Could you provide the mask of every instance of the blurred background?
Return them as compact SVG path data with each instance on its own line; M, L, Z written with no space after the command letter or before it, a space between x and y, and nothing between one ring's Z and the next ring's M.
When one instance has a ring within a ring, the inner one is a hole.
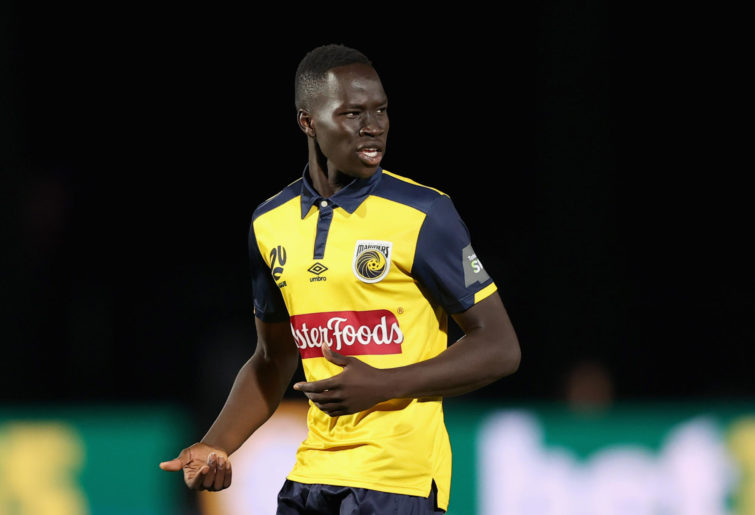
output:
M415 16L399 11L296 12L263 14L252 7L225 6L60 4L50 7L10 0L0 7L0 110L2 363L0 379L0 454L15 457L0 464L0 514L153 513L235 513L240 505L266 514L290 464L301 433L270 430L236 458L248 466L247 485L210 498L187 493L178 476L159 471L156 464L202 436L221 407L238 369L255 349L246 237L253 208L299 176L306 161L306 143L295 122L293 75L300 58L314 46L335 41L359 48L373 60L390 100L391 131L383 167L449 193L470 229L475 250L497 283L520 340L524 357L518 373L463 398L448 400L447 419L455 450L453 498L449 513L755 513L755 459L750 192L744 180L745 110L740 34L732 16L661 8L637 10L589 1L516 4L495 12L434 9ZM301 398L291 390L275 427L302 427ZM254 475L255 451L279 468Z

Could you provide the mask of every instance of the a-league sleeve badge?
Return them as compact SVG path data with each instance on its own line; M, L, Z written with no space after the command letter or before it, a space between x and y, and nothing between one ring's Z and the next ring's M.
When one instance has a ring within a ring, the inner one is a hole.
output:
M381 281L387 274L390 268L391 258L392 242L369 240L358 240L356 243L352 266L355 276L361 281L368 283L375 283Z

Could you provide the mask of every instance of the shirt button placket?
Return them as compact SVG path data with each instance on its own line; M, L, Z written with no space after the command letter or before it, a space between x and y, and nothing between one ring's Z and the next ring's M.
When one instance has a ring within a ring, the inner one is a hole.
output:
M314 259L322 259L324 255L326 243L330 225L332 220L333 209L328 200L321 200L319 203L320 206L316 237L314 249Z

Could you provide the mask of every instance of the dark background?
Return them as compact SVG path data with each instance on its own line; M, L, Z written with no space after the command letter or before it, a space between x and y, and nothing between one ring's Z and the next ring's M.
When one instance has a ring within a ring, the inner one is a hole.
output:
M255 347L246 252L248 223L255 206L298 177L306 159L306 143L295 122L292 78L299 59L314 46L335 41L359 48L374 61L390 99L391 132L384 167L450 193L471 231L475 249L496 281L520 339L524 357L518 373L470 395L509 401L562 400L566 376L583 359L601 363L611 376L616 400L721 399L752 396L753 295L747 243L752 237L747 211L746 162L734 157L746 138L735 128L743 102L736 29L703 13L627 10L589 2L508 6L501 12L386 13L378 6L319 20L302 11L266 15L233 7L77 6L38 7L13 1L3 7L2 104L2 338L2 402L179 402L205 422L215 416L238 369Z

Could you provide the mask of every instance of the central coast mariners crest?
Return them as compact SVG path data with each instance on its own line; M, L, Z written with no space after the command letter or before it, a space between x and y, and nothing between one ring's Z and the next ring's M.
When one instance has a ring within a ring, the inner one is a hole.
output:
M358 240L356 243L354 257L352 265L355 276L361 281L368 283L375 283L383 279L387 274L389 270L391 261L391 256L392 242L368 240Z

